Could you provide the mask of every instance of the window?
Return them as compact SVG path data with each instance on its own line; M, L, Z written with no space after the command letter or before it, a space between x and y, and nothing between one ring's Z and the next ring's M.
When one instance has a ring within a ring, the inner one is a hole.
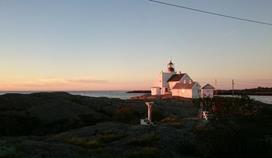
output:
M183 83L186 84L186 80L184 80Z

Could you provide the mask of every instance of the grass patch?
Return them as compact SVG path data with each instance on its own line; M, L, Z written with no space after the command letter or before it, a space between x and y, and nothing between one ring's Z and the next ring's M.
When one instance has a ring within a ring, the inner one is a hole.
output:
M141 117L141 116L134 108L125 106L121 106L123 107L119 107L114 113L113 116L113 120L120 122L132 124L134 124L138 123L138 121Z
M104 144L97 140L93 139L85 138L73 137L71 138L65 139L64 142L66 143L75 145L80 146L85 148L89 148L93 149L100 148L104 146Z
M154 134L146 134L141 137L139 138L134 138L130 141L128 143L129 145L138 146L152 146L156 144L159 140L159 137Z
M159 149L151 147L146 147L142 149L141 150L132 152L133 153L128 153L126 157L131 158L155 158L159 157Z
M124 138L124 136L120 134L106 133L104 134L102 134L98 136L97 140L104 143L108 143L121 139L123 136Z
M182 125L182 120L179 118L175 116L171 116L167 117L161 120L160 123L169 125L176 128L181 128L183 124Z
M75 145L80 146L85 148L94 149L101 148L105 146L105 144L121 139L123 136L123 135L108 133L104 133L106 134L99 134L97 137L93 138L87 138L75 137L65 138L64 141L66 143Z
M14 157L16 154L16 148L15 147L5 146L0 146L0 157L6 157L4 158Z

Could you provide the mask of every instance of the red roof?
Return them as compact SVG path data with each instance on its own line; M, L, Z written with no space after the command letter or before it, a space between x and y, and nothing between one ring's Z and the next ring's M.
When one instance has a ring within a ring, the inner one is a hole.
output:
M174 81L178 81L186 74L184 73L182 74L176 74L172 75L168 81L166 82Z
M192 84L188 83L184 84L185 83L178 83L172 88L175 89L192 89L192 87L197 83L195 82L190 83Z
M206 85L201 88L203 89L215 89L212 85L208 84L206 84Z

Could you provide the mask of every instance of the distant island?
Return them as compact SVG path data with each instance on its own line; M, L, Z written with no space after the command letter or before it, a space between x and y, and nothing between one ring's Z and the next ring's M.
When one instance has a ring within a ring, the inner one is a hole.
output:
M272 94L272 88L270 87L259 87L257 88L246 89L236 90L218 90L216 91L217 95L232 95L233 92L234 94L235 95L262 95L271 96Z
M259 95L272 96L272 87L256 87L258 88L243 89L239 89L233 90L235 91L229 90L224 90L222 89L216 90L216 94L219 95L232 95L232 94L234 91L234 95ZM126 92L129 93L144 93L148 94L152 92L149 90L133 90L131 91Z
M131 91L126 92L128 93L151 93L151 91L149 90L133 90Z

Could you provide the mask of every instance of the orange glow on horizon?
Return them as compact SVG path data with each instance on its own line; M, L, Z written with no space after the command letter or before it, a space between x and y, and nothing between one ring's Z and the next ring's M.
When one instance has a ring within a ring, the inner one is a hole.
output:
M129 81L118 82L114 81L92 80L83 79L79 80L74 80L52 79L42 79L42 80L30 82L15 82L11 83L5 82L1 82L0 87L0 91L77 91L100 90L149 90L152 85L152 80L144 81L135 81L127 82ZM235 89L255 88L258 87L272 87L272 82L268 81L262 81L258 82L254 81L249 81L235 80ZM231 89L231 81L225 80L217 80L217 89ZM214 81L210 80L201 80L198 82L202 85L209 83L215 85Z
M45 81L31 82L24 82L8 83L4 83L0 84L0 91L79 91L98 90L135 90L150 89L148 88L151 83L133 82L105 82L99 81L95 82L84 80L55 80L56 81L51 81L43 82Z

